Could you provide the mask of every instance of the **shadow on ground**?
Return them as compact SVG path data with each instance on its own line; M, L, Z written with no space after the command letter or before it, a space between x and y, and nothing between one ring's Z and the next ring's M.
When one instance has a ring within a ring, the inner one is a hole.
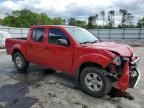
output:
M28 91L29 93L28 84L24 82L18 82L20 83L12 84L8 84L4 86L3 85L0 89L0 102L2 102L6 103L5 107L3 107L1 106L0 108L30 108L37 100L37 99L30 97L25 96L25 95Z

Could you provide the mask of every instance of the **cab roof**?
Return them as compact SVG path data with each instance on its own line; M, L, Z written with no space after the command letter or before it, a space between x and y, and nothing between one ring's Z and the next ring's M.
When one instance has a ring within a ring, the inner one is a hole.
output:
M63 25L34 25L30 27L60 27L64 28L69 27L75 27L77 26L73 26Z

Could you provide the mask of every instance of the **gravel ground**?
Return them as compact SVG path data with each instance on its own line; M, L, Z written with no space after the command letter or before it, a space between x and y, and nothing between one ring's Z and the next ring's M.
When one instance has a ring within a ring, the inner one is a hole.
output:
M139 69L141 72L141 78L139 82L137 87L133 89L128 89L128 91L134 98L134 100L130 100L126 98L122 97L118 97L112 98L108 96L106 96L102 98L95 98L88 95L84 93L73 83L73 79L68 76L64 75L60 73L52 73L51 74L52 70L45 70L35 65L31 65L28 71L31 71L27 74L18 74L11 60L10 56L3 54L0 55L0 104L0 108L32 108L144 108L144 102L143 104L144 96L144 78L143 80L144 72L143 68L144 64L144 47L135 47L136 53L140 58ZM6 96L3 94L6 94L10 96ZM16 98L11 98L14 97Z
M5 54L6 53L6 49L0 49L0 54Z

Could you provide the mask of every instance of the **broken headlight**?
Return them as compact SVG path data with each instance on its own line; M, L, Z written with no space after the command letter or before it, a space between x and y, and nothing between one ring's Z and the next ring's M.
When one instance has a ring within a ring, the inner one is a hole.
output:
M117 65L121 65L122 61L121 62L121 57L120 56L117 56L113 59L113 63Z

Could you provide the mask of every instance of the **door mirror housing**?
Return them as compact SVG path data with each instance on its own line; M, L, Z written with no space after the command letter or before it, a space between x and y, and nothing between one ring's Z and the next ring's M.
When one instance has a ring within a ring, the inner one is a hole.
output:
M68 47L69 45L67 41L68 40L62 39L58 39L58 44L64 46Z

